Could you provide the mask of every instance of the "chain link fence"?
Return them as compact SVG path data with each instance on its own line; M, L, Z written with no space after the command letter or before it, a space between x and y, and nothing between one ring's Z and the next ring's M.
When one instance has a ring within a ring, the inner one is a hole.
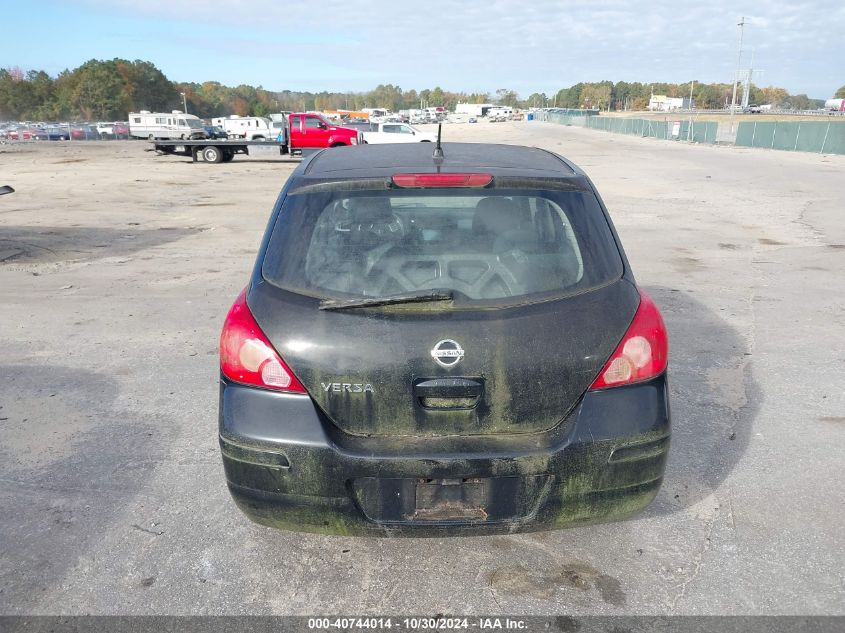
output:
M820 153L845 154L845 120L815 121L756 121L739 123L670 119L660 120L640 118L603 117L593 110L557 110L537 113L534 118L564 125L577 126L614 133L661 139L713 144L718 143L733 144L737 146Z

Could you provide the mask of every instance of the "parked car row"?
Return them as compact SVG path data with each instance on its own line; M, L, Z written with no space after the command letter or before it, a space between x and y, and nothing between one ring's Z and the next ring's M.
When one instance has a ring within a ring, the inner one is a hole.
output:
M87 123L64 123L29 123L25 124L15 123L0 124L0 140L26 141L31 140L50 140L54 141L79 140L129 139L129 128L127 122L99 123L95 124Z

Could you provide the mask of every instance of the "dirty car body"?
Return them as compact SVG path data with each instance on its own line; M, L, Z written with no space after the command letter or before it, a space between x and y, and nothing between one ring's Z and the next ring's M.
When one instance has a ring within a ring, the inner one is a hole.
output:
M290 176L273 210L251 279L228 314L221 338L219 436L228 487L239 508L257 523L286 529L340 534L433 536L530 531L627 518L647 507L661 486L669 446L670 418L666 373L668 344L662 318L650 298L638 288L605 207L586 174L563 158L540 149L501 145L443 144L444 157L433 157L431 144L346 147L309 158Z

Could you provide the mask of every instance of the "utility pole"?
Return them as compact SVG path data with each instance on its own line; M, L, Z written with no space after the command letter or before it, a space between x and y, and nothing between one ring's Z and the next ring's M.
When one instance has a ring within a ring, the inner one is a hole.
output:
M749 103L750 91L752 79L753 72L754 58L754 50L752 47L751 60L750 65L746 76L743 89L743 93L742 106L744 108L748 107Z
M744 16L742 16L741 21L736 25L740 27L739 38L738 52L737 67L733 84L731 106L731 130L733 133L734 127L734 117L736 106L737 86L739 79L742 51L742 46L745 22Z
M693 121L692 117L693 107L693 93L695 82L696 81L692 79L690 89L690 95L689 99L688 110L690 114L687 131L687 142L691 141L694 135L693 132Z
M185 92L181 92L180 94L181 94L183 101L183 107L184 109L182 113L187 114L186 94Z

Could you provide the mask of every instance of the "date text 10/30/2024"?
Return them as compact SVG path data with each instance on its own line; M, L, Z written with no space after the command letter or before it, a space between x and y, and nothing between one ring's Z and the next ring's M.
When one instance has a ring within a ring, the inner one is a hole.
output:
M455 617L451 618L438 617L434 618L418 617L399 618L383 617L341 617L337 618L308 618L308 630L389 630L394 629L401 630L424 631L459 630L527 630L527 623L517 618L488 617L470 618Z

